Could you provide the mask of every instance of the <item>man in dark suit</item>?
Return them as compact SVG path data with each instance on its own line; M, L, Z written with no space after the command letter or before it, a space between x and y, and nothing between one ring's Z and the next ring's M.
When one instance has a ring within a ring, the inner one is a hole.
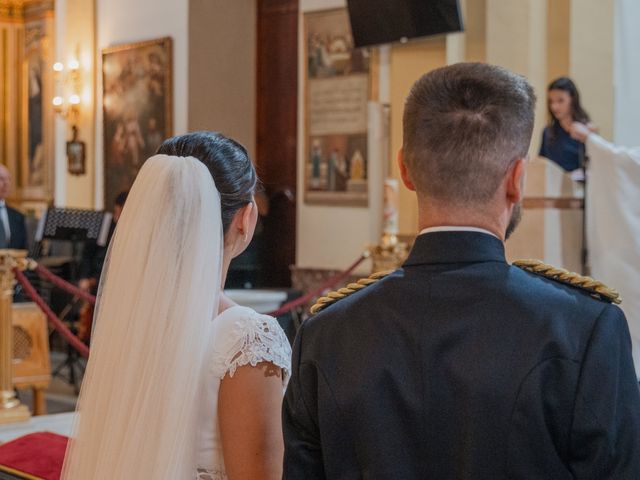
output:
M10 194L12 181L10 172L4 165L0 165L0 248L23 249L28 249L25 221L24 215L18 211L12 208L7 206L5 200Z
M519 222L527 152L533 127L535 96L527 80L504 69L486 64L459 64L430 72L415 84L407 100L403 120L403 146L398 158L404 184L417 193L421 233L402 268L338 301L302 324L293 348L293 374L286 393L283 410L286 479L596 479L640 479L640 396L632 362L628 325L621 310L609 302L617 297L605 286L548 266L525 262L521 268L506 263L503 243Z

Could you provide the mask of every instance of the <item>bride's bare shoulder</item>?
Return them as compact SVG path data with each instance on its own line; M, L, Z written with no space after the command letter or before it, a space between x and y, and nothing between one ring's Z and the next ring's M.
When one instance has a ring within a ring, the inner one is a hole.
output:
M225 294L221 292L219 303L219 308L218 313L221 314L228 309L238 305Z

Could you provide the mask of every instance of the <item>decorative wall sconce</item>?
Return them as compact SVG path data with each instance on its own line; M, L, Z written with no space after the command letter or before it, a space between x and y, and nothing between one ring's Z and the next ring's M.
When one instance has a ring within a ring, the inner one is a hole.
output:
M71 59L66 66L61 62L57 62L53 65L55 88L55 95L52 100L54 111L70 121L74 125L77 123L80 111L82 87L80 64L77 59Z
M67 167L69 173L75 175L85 174L86 170L85 165L86 153L85 143L78 139L78 124L82 101L82 74L77 54L75 58L71 59L66 66L61 62L57 62L53 65L55 89L55 95L52 100L54 111L71 124L72 138L66 143Z

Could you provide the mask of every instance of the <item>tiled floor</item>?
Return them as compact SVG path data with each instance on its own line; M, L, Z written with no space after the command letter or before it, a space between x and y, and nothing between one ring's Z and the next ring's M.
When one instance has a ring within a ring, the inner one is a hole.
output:
M71 434L73 421L75 417L74 411L77 399L74 387L68 384L67 368L59 376L53 377L45 395L47 406L47 415L39 416L34 416L26 422L4 425L0 425L0 444L27 434L40 431L48 431L68 436ZM31 390L19 390L18 395L20 400L33 412L33 398ZM51 357L52 370L55 370L58 365L64 362L66 357L63 353L52 352Z
M76 413L70 412L66 413L40 416L33 417L26 422L15 423L13 424L0 425L0 444L31 433L47 431L70 437Z

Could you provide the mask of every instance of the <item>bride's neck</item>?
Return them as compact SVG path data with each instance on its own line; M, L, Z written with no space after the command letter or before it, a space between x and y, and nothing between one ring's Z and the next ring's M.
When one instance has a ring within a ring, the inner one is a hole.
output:
M231 253L225 245L223 252L220 289L221 287L219 306L218 313L222 312L234 304L224 293L225 284L232 257Z

